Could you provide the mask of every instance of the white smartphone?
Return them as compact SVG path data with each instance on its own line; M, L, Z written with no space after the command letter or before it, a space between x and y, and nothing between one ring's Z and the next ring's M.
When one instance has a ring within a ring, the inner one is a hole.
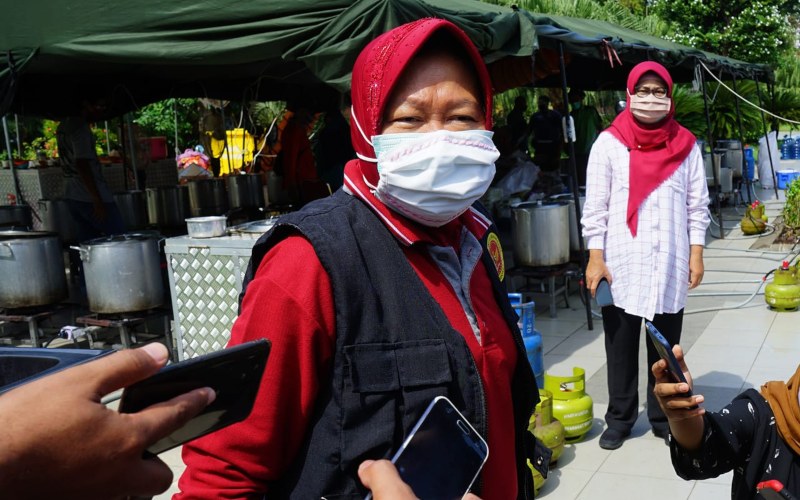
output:
M440 395L432 401L392 459L401 477L412 489L417 497L422 499L451 500L458 500L468 493L488 457L489 450L486 442L449 399Z

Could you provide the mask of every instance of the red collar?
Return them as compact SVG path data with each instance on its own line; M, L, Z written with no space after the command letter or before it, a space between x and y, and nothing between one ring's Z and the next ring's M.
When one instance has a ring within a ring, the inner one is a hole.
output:
M461 228L465 227L478 239L483 238L492 221L472 207L456 219L439 228L431 228L415 222L391 210L375 197L371 189L366 183L361 169L359 160L349 161L345 167L344 174L344 190L367 204L378 216L383 223L403 245L408 246L417 243L428 243L436 245L458 246L461 234Z

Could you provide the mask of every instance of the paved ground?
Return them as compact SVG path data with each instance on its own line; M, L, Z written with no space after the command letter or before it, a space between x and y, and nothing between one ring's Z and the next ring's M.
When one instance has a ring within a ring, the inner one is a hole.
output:
M695 381L695 392L706 396L706 409L717 410L744 389L759 386L767 380L786 379L793 374L800 359L800 333L796 326L800 321L800 313L771 311L765 305L763 291L747 302L756 290L763 275L780 264L789 252L749 250L758 240L744 237L738 229L738 217L733 209L727 209L724 222L726 239L717 239L719 228L712 225L707 240L704 283L692 293L687 304L682 344ZM660 500L725 500L730 498L730 474L707 481L685 481L675 476L664 441L651 435L643 410L633 430L632 436L619 450L607 451L598 447L598 438L604 428L603 416L608 399L607 394L602 324L596 317L593 330L588 330L585 311L573 289L568 308L560 301L556 318L551 318L543 300L537 303L536 328L543 336L545 370L555 375L570 375L574 366L585 368L587 391L594 399L594 425L584 440L568 446L539 494L540 498L551 500L617 500L621 498ZM178 449L161 456L173 467L177 479L183 469ZM644 346L642 341L640 356L640 401L645 402ZM782 202L767 201L767 214L773 217L781 211ZM165 500L176 490L174 484L172 489L156 498ZM774 193L759 193L764 200L775 199Z

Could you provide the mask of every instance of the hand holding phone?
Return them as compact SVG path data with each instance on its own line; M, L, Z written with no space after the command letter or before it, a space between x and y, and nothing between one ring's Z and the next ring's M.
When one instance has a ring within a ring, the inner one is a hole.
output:
M481 436L451 402L445 396L439 396L433 400L392 459L402 480L410 486L416 496L423 499L461 500L468 492L488 457L488 446Z
M656 328L651 322L645 320L645 327L654 346L662 359L666 361L668 367L668 371L676 383L688 383L683 373L683 371L677 359L672 351L672 347L666 339ZM684 394L688 397L692 395L691 389Z
M155 455L222 428L245 419L252 409L259 387L271 345L270 341L264 339L235 346L165 367L154 375L124 389L119 406L119 413L134 413L197 388L209 387L215 390L216 399L201 412L181 428L147 448L147 452Z

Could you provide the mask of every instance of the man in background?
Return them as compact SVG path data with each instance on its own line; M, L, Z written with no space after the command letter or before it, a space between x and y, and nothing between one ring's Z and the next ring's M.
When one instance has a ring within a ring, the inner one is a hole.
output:
M562 141L561 134L561 113L549 108L550 98L543 95L537 99L538 111L532 115L529 124L534 152L533 161L545 172L558 172Z
M80 242L104 235L112 235L124 232L124 223L110 190L102 176L101 167L95 148L95 139L89 124L102 118L108 109L103 101L91 102L85 98L81 103L79 115L66 118L60 122L56 132L60 161L65 177L64 195L71 217L76 223L78 241Z

